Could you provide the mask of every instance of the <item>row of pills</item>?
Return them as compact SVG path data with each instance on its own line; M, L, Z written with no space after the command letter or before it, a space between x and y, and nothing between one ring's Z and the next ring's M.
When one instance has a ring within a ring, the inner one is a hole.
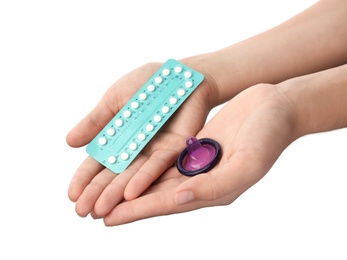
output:
M152 122L156 123L160 123L167 113L179 102L180 98L186 94L187 90L183 88L177 88L176 95L172 95L170 99L163 105L161 109L160 108L161 113L158 113L159 111L153 116L152 120L149 120L146 125L141 131L141 132L137 134L136 138L132 139L131 143L123 151L120 155L120 159L124 161L128 160L131 155L131 151L135 151L141 144L141 142L145 141L148 135L153 132L157 125L152 123ZM116 163L117 159L117 155L112 155L108 157L107 161L110 165ZM187 89L191 88L193 84L191 81L187 81L185 85ZM115 124L117 125L117 121L121 119L117 119ZM122 125L118 124L119 128ZM104 138L106 137L101 137Z

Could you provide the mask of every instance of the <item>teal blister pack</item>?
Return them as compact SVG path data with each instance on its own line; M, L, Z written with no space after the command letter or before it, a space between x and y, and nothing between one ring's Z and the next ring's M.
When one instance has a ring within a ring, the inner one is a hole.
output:
M127 103L99 133L86 147L87 153L100 163L115 173L120 173L124 171L152 138L204 79L202 74L171 58L161 66L153 75L137 92Z

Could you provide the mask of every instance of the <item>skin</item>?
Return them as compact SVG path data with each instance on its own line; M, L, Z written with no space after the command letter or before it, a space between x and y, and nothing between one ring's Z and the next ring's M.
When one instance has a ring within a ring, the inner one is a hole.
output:
M214 52L187 58L181 61L204 74L205 80L180 109L165 128L164 127L126 171L119 175L114 174L89 157L80 165L71 181L68 193L69 198L76 203L76 213L84 218L89 214L95 218L103 217L106 225L118 225L150 217L189 211L203 207L229 204L263 177L275 162L285 148L294 140L306 134L346 127L346 80L346 66L340 66L347 62L347 2L343 0L322 0L293 18L270 30L239 43ZM129 73L112 85L99 103L67 136L67 143L73 147L80 147L88 143L156 70L161 65L157 63L149 63ZM220 142L224 154L219 164L207 174L203 174L190 178L180 175L172 165L184 147L186 136L211 137ZM205 120L212 107L229 101L217 115L204 127ZM196 115L194 121L189 118L189 114ZM122 88L126 84L129 88Z
M260 84L247 89L238 95L224 106L217 114L198 134L199 138L208 136L218 141L222 145L223 154L220 163L208 173L195 176L191 178L183 176L173 167L169 169L142 195L136 199L122 202L104 217L105 224L111 226L132 222L140 219L189 211L204 207L224 205L230 204L244 192L260 180L269 170L285 149L289 145L295 140L307 134L332 130L347 126L347 64L336 68L292 79L276 85Z

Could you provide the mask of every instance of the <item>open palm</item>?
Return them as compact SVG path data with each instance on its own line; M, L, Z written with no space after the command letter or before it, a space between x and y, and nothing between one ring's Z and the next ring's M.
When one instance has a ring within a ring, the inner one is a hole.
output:
M123 173L118 175L105 168L91 157L87 157L77 170L71 181L68 193L70 199L76 203L76 212L81 216L85 216L92 212L93 217L104 216L116 205L125 198L132 199L138 196L168 168L172 165L185 145L185 140L188 136L196 134L202 127L211 108L209 104L211 87L206 76L204 81L187 100L165 126L158 133L127 169ZM80 147L89 143L97 134L114 116L161 65L160 63L149 63L133 71L126 75L111 86L97 105L82 121L73 128L67 136L67 143L73 147Z
M169 169L144 193L136 199L120 202L104 219L106 225L116 225L130 222L145 218L189 211L203 207L230 204L245 191L261 179L268 171L283 151L295 138L293 130L290 106L287 102L277 91L275 86L269 85L257 85L242 92L222 108L219 112L198 134L199 138L209 137L218 141L221 145L223 151L221 160L210 172L192 177L187 177L180 174L174 166Z

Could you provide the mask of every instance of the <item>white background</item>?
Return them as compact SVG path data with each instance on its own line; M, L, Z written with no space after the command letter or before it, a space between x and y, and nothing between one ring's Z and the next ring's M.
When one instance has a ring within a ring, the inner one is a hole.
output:
M171 57L177 59L222 48L268 29L286 20L317 1L310 0L259 1L255 0L233 1L149 1L0 1L0 113L1 118L0 231L0 259L318 259L347 259L346 169L347 139L346 129L308 136L300 139L287 148L266 177L229 206L209 208L182 214L154 218L116 227L105 227L102 221L78 217L67 195L69 182L75 170L86 155L85 148L75 149L66 146L65 136L72 127L93 108L110 85L130 70L151 61L164 61Z

